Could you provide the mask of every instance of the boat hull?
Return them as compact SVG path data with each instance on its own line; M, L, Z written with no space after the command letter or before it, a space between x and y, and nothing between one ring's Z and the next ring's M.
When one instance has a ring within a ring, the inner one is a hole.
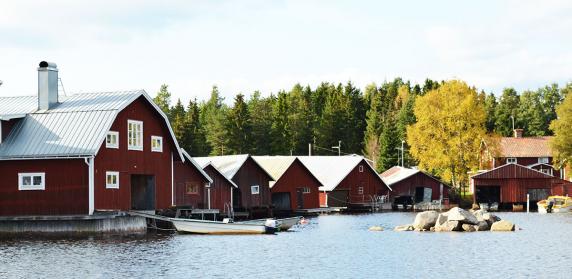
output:
M286 231L293 227L294 225L298 224L301 218L302 217L293 217L289 218L277 219L276 220L279 224L279 229L282 231ZM268 219L256 219L258 220L243 221L238 223L247 224L253 224L264 225L267 220Z
M551 209L551 213L567 213L572 212L572 201L569 197L557 196L552 196L547 199L554 201L553 205ZM537 201L538 211L539 213L544 214L548 213L548 200L543 200L538 202Z
M263 225L255 224L227 223L220 222L185 219L177 219L173 218L171 221L177 230L177 231L182 233L203 234L214 234L218 235L237 234L265 234L274 233L275 229Z

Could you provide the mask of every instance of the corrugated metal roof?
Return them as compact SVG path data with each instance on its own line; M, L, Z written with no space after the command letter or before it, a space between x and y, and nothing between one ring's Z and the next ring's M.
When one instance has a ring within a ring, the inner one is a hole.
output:
M297 158L293 156L253 156L254 160L271 175L274 181L278 181L280 178L292 164Z
M217 168L226 178L232 179L237 172L242 166L246 161L250 155L244 154L240 155L227 155L223 156L201 157L194 157L195 160L201 165L205 164L210 162L213 166Z
M209 157L193 157L193 159L203 170L207 168L206 167L210 166L222 176L232 185L236 188L238 188L238 185L237 185L230 179L226 176L225 177L224 173L220 170L214 165L212 163L210 160L200 159L201 158L211 158Z
M149 95L144 90L124 91L78 94L67 97L60 97L60 103L50 110L42 111L37 111L37 97L24 97L0 98L0 107L5 115L17 113L26 113L25 117L14 127L6 139L0 145L0 159L90 156L95 156L103 143L107 132L120 111L138 98L142 96L148 100L163 118L168 127L181 159L184 159L166 115L156 106ZM9 110L4 107L14 105L14 109Z
M360 162L364 160L363 156L353 155L348 156L297 156L301 161L323 185L320 189L322 191L333 191L339 184ZM387 184L366 161L366 165L387 185Z
M395 166L387 170L381 174L381 176L388 185L392 185L407 178L420 172L419 170L415 169L406 168L398 166Z
M37 96L21 96L19 97L0 97L0 119L7 117L5 116L24 114L32 113L36 111L38 107L38 103Z
M203 167L198 164L185 150L181 148L181 151L185 158L185 160L188 160L201 174L205 178L211 183L213 183L213 181L211 177L203 170Z

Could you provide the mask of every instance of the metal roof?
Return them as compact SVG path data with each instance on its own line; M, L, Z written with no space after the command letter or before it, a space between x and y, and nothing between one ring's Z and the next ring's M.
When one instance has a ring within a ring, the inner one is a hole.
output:
M203 169L184 149L181 149L181 151L186 160L188 160L201 174L205 178L211 183L213 183L213 181L212 179Z
M201 165L205 164L210 162L213 166L217 168L221 173L229 179L231 179L235 176L238 171L251 156L247 154L241 154L237 155L226 155L222 156L202 157L194 157L195 160ZM256 164L271 178L273 177L261 166L254 160L255 165Z
M171 134L180 158L184 160L167 117L157 106L144 90L126 91L78 94L68 97L60 97L61 102L53 108L43 111L37 111L37 97L22 97L0 98L0 106L4 114L25 113L25 117L15 125L9 135L0 145L0 159L23 159L38 158L95 156L103 143L106 135L118 114L122 110L138 98L142 96L151 104L163 118ZM4 108L12 104L21 104L10 110Z
M225 176L223 172L221 171L214 165L212 163L210 160L198 160L196 159L201 157L198 157L193 157L193 161L199 165L203 170L210 166L223 177L232 185L236 188L238 188L238 184L237 186L232 180ZM209 158L207 157L202 157L203 158Z
M408 168L403 167L399 166L394 166L379 175L383 178L387 185L391 186L414 175L418 173L422 173L430 178L435 180L447 187L449 186L433 176L425 172L418 169Z
M347 156L297 156L302 162L323 185L320 189L320 191L333 191L341 182L361 161L365 161L363 157L358 155L351 155ZM387 187L391 190L391 189L373 168L366 161L366 164Z
M253 156L254 160L271 175L274 181L278 181L280 178L297 158L293 156Z
M12 115L23 115L35 112L38 108L38 101L37 96L23 96L19 97L0 97L0 119L10 119Z

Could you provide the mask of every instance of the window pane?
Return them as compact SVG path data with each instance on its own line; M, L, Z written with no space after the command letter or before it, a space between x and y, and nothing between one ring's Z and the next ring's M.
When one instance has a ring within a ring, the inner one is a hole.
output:
M34 176L33 179L33 185L37 185L38 186L42 184L42 177L40 176Z
M32 180L31 176L25 176L21 179L23 179L23 185L27 186L31 185L31 180Z

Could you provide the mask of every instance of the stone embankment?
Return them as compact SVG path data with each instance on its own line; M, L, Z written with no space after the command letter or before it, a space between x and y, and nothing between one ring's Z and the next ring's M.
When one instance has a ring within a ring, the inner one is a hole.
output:
M425 211L417 214L413 224L400 226L395 227L394 231L423 231L446 232L458 231L459 232L492 231L515 231L515 225L508 221L502 220L497 216L484 210L468 211L457 207L453 207L448 212L440 213L436 211Z

